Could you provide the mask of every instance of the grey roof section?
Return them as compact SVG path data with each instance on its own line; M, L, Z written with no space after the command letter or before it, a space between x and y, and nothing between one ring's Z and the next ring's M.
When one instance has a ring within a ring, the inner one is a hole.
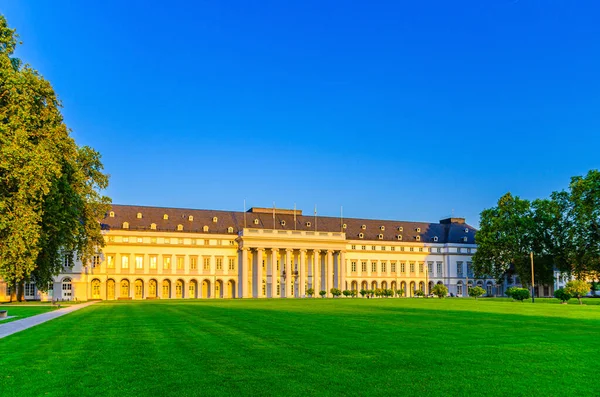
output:
M244 214L247 228L264 228L268 229L340 232L345 232L347 240L382 241L399 241L397 236L401 234L403 242L417 242L417 235L422 243L433 243L437 236L437 243L475 244L475 228L465 223L435 223L347 218L342 219L335 217L310 216L297 216L294 229L294 215L275 213L275 223L272 214L231 211L208 210L122 205L113 204L114 217L105 216L102 227L106 230L122 230L124 221L129 223L129 230L151 230L150 224L154 223L158 231L178 232L178 225L183 225L183 232L205 234L237 234L244 226ZM228 232L229 226L233 228L233 233ZM142 219L137 218L138 213L142 213ZM208 232L203 231L204 226L208 226ZM168 215L168 220L163 219L164 214ZM217 222L213 222L213 217L217 217ZM193 220L189 221L189 216L193 216ZM379 238L380 233L384 238Z

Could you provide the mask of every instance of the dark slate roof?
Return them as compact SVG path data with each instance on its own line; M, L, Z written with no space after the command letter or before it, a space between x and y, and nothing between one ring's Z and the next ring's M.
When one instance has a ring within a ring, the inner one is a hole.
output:
M205 234L237 234L244 226L244 214L246 215L246 228L262 228L273 229L273 213L187 209L124 205L116 205L111 206L115 217L105 216L102 227L106 230L121 230L124 222L129 222L129 230L151 230L150 224L155 223L158 231L177 231L177 225L183 225L183 232L205 233L202 228L208 225L209 231ZM297 215L296 220L296 230L314 231L345 232L348 240L381 241L398 241L397 235L402 235L402 242L416 242L416 236L420 236L420 242L434 242L434 237L438 238L438 243L454 243L475 244L475 228L465 223L435 223L347 218L327 217L315 216ZM277 213L276 209L275 220L275 229L294 230L294 215ZM228 233L228 227L233 227L233 233ZM143 218L137 219L137 213L141 213ZM164 214L168 214L168 220L163 219ZM379 239L378 234L383 234L383 239ZM217 217L217 223L213 222L213 217ZM189 222L189 216L193 216L193 220ZM347 227L342 229L342 221ZM365 235L360 239L359 233ZM467 242L462 240L467 236ZM258 224L253 223L258 219ZM402 231L397 230L402 226Z

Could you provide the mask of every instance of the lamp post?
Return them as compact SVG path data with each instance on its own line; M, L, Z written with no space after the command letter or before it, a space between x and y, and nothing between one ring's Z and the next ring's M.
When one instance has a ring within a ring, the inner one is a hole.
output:
M531 267L532 285L532 303L534 303L535 288L534 273L534 266L533 255L533 251L530 252Z

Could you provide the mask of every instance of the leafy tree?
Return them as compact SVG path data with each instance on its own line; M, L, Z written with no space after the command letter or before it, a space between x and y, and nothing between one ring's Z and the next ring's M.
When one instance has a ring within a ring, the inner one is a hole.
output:
M327 293L326 291L322 290L319 292L319 294L322 298L326 298L325 297Z
M376 297L379 297L383 296L383 290L380 288L378 288L374 290L374 293Z
M345 290L342 292L345 297L347 297L351 295L351 291L349 290Z
M554 291L554 296L558 299L565 303L571 299L572 297L572 295L567 292L566 292L564 288L561 288Z
M349 291L351 292L351 295L353 298L357 296L357 292L358 291L354 290Z
M514 289L517 289L517 287L510 287L506 289L505 294L508 297L512 297L512 292L513 294Z
M579 304L582 304L581 298L587 295L591 288L590 284L582 280L573 280L566 283L565 288L564 287L565 292L578 299Z
M469 296L474 297L476 299L481 296L486 292L482 287L476 286L477 287L469 288L468 287L468 292Z
M35 70L12 56L17 46L17 37L14 30L8 27L6 19L0 16L0 276L18 292L18 298L22 299L22 285L25 280L34 280L40 290L45 291L53 277L61 271L64 256L72 263L76 257L87 263L104 244L100 222L109 208L110 200L99 192L108 186L108 177L104 174L99 154L89 147L79 147L70 136L60 111L61 105L51 85Z
M531 297L530 292L527 288L514 288L511 294L511 296L514 300L521 301L521 302Z
M572 251L571 257L573 262L573 272L579 276L588 276L600 273L600 171L591 169L585 177L579 176L571 178L570 189L570 201L572 205L571 217L572 223L571 235L573 236Z
M310 297L312 297L313 296L315 292L314 288L310 288L306 290L306 294Z
M331 288L330 291L333 297L337 297L341 296L342 292L340 289L336 288Z
M368 291L364 289L361 289L359 292L363 298L368 294Z
M433 287L432 292L433 294L439 298L443 298L447 296L448 294L448 289L445 285L441 284L437 284Z
M396 293L398 297L399 297L403 296L405 291L403 289L400 289L396 290Z
M424 291L423 291L419 289L420 290L415 290L414 292L414 296L417 297L424 297L425 295Z

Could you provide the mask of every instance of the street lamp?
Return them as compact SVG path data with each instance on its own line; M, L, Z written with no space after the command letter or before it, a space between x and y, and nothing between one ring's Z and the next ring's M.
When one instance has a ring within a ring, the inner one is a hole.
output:
M534 285L535 284L534 277L534 266L533 255L533 251L530 252L531 267L532 285L532 303L534 303L535 288Z

